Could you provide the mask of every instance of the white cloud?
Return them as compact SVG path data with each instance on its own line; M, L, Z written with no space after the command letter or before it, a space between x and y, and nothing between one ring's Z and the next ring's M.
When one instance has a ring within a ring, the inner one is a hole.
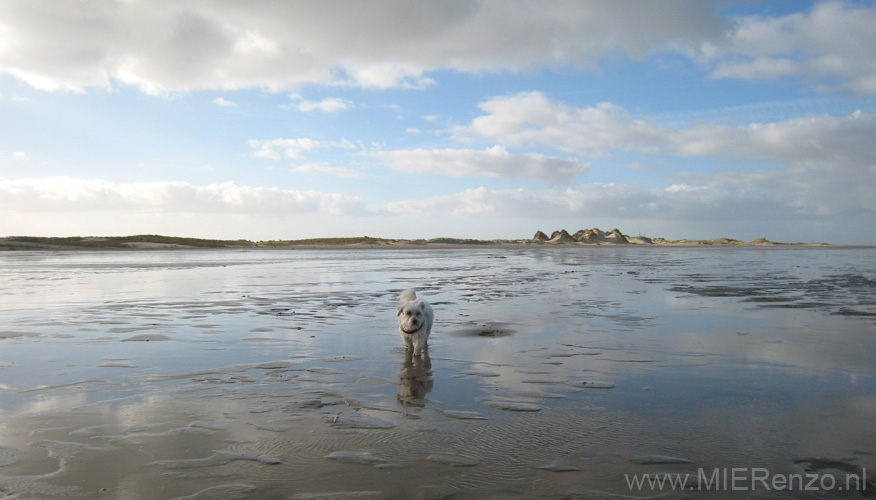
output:
M811 115L770 123L752 123L740 126L732 126L698 123L687 128L673 129L662 126L652 119L635 117L609 102L586 108L576 108L548 98L540 92L530 92L488 100L479 107L488 114L473 119L472 124L453 130L459 136L474 135L516 146L554 148L571 153L597 158L609 156L619 151L646 153L658 158L722 156L736 158L734 169L746 168L747 163L767 161L771 170L758 173L725 174L719 179L729 187L746 189L750 192L763 188L772 189L770 196L790 199L804 207L816 207L818 213L847 213L855 209L872 210L876 199L876 148L872 147L872 138L876 136L876 116L858 111L849 116ZM440 169L441 165L433 166L423 161L431 169ZM716 182L718 176L702 182Z
M876 136L876 116L858 112L846 117L815 115L763 124L758 123L737 127L702 125L678 132L673 138L672 153L693 156L719 155L773 162L783 167L767 171L744 173L726 173L710 178L707 182L719 181L725 185L748 190L766 188L792 200L796 204L822 214L872 214L876 209L876 150L872 146L872 138Z
M312 150L321 147L321 142L307 138L300 138L290 139L278 138L269 140L249 140L250 147L255 150L253 156L274 160L278 160L283 156L290 158L300 158L303 152Z
M876 164L876 150L872 146L872 138L876 132L876 116L858 111L849 116L811 115L770 123L752 123L740 126L727 126L699 122L687 128L675 129L660 125L657 121L648 117L635 117L622 108L610 103L602 103L592 107L577 108L549 98L541 92L529 92L488 100L478 106L487 113L472 120L470 125L453 129L458 138L484 137L514 146L529 147L546 146L592 158L608 157L615 151L631 151L661 155L702 156L723 155L749 159L763 159L789 164L833 163L866 167Z
M504 144L520 147L532 147L538 145L546 145L567 152L589 157L611 157L611 149L632 149L651 150L667 141L667 131L646 120L632 117L624 109L610 103L602 103L588 108L575 108L549 98L541 92L522 92L514 95L494 98L479 104L479 108L487 114L474 119L469 126L457 128L453 131L458 135L474 134L496 140Z
M780 182L790 172L774 173L755 172L728 178L722 175L697 178L691 183L677 183L662 189L611 183L597 183L577 185L562 189L530 190L492 190L482 187L448 195L390 202L379 208L381 212L402 216L436 217L543 220L547 221L568 220L587 221L597 219L610 221L614 224L648 221L647 226L666 227L701 238L705 235L738 237L743 228L754 228L762 233L769 230L771 237L790 237L797 241L860 241L876 230L876 201L869 201L865 206L854 202L845 207L833 206L834 201L820 198L817 186L797 186L791 189L783 189ZM806 234L813 227L831 227L834 233ZM764 175L771 182L761 185ZM699 231L684 231L689 227L695 227ZM843 228L855 228L847 235Z
M183 182L145 182L120 184L97 179L91 180L66 177L48 177L13 180L0 178L0 210L20 213L72 213L77 212L185 214L214 214L219 213L243 215L280 216L296 214L359 215L368 213L359 198L333 193L281 189L276 187L242 186L232 182L199 186Z
M342 178L359 179L364 178L364 174L358 171L341 167L332 167L322 163L309 163L296 167L291 170L294 173L313 175L327 175Z
M872 5L864 5L846 2L831 1L816 4L809 12L791 14L775 18L755 16L739 19L737 27L730 33L726 41L708 50L713 67L712 76L719 78L732 78L748 80L770 80L789 77L796 77L809 80L821 88L830 87L846 89L863 94L876 94L876 62L872 55L876 42L876 8Z
M202 89L235 89L259 87L276 91L306 84L347 84L378 88L401 87L421 88L435 83L425 74L440 68L471 72L531 69L546 66L593 67L604 56L628 55L639 59L656 47L685 40L688 47L717 39L728 24L717 17L712 2L682 0L638 5L633 11L626 5L595 0L549 4L519 3L512 8L495 1L447 2L389 0L302 2L235 2L152 0L148 2L86 2L45 4L28 0L0 1L0 73L9 74L41 89L82 91L91 86L108 87L116 82L136 86L151 94Z
M404 150L376 153L375 156L385 161L395 170L410 173L426 172L457 177L469 176L495 178L528 178L541 180L550 184L568 184L577 176L587 173L587 165L577 160L531 153L509 153L503 146L494 146L483 150L460 149Z
M739 208L746 208L751 206L737 203L742 199L733 196L732 192L715 187L671 187L667 189L645 189L628 185L609 183L594 183L572 186L562 189L550 189L539 191L523 190L491 190L481 187L454 194L418 200L405 200L386 204L381 210L394 214L449 215L460 217L493 217L508 218L527 217L548 219L566 217L595 217L620 219L671 219L683 215L689 220L725 219L740 216Z
M713 78L727 78L747 80L772 80L800 75L801 69L801 64L790 59L778 58L757 57L743 62L720 62L712 72Z
M734 127L709 124L700 124L671 134L671 150L679 154L693 156L726 155L744 158L765 159L792 164L831 164L864 167L876 165L876 148L872 148L872 139L876 133L876 115L865 114L859 111L851 115L842 117L827 115L811 115L770 123L753 123L743 126Z
M356 216L373 217L376 213L416 218L418 224L460 236L477 237L470 229L479 226L478 219L529 235L539 228L555 229L568 222L575 230L602 220L632 232L633 223L641 224L650 235L673 237L727 236L748 239L763 236L782 241L872 242L872 234L876 234L876 197L842 207L833 196L823 196L821 183L807 184L804 178L793 182L795 172L756 172L687 177L664 188L644 188L625 184L594 183L539 190L493 190L482 187L449 195L393 201L369 211L359 198L346 195L224 183L198 186L183 182L118 183L63 177L11 180L0 178L0 210L14 232L33 234L36 227L57 234L59 226L74 234L131 234L139 232L180 232L204 236L277 238L290 236L276 221L283 220L317 235L349 234L349 225L337 221ZM387 237L399 237L400 225L387 223ZM434 237L433 231L416 237ZM509 227L504 221L519 221ZM469 221L460 226L459 218Z
M329 113L338 112L347 109L351 103L346 100L338 98L327 98L320 101L311 101L305 100L299 103L297 107L300 111L305 112L319 111Z
M722 1L688 0L637 3L635 10L622 2L590 1L506 4L492 0L445 2L392 0L300 2L234 2L153 0L149 2L54 2L51 7L29 0L0 1L0 70L40 89L82 91L91 86L110 87L117 83L133 85L150 94L207 89L265 88L276 91L312 84L423 88L436 83L426 74L439 68L472 73L527 70L544 67L595 67L606 58L630 57L638 60L659 53L679 53L705 65L715 77L749 79L806 78L825 86L876 95L876 64L871 53L876 43L876 9L872 5L837 1L817 3L810 11L777 17L751 16L734 19L718 16Z
M274 160L278 160L282 157L293 159L298 159L302 158L304 153L319 149L356 149L358 146L344 137L337 141L329 141L325 142L307 138L276 138L278 139L258 140L253 139L248 141L249 146L254 151L252 156Z
M223 107L236 107L237 105L235 102L227 100L221 97L219 97L212 100L212 103L218 106Z
M13 158L17 160L23 160L28 158L27 154L25 152L21 151L17 151L12 153Z

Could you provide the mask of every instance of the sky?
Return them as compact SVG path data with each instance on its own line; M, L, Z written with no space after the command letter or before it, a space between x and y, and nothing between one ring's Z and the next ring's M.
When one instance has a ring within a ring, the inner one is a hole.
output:
M270 0L3 0L0 4L0 236L95 236L157 234L208 238L266 240L337 237L525 239L540 231L619 228L624 234L681 239L729 238L876 245L876 4L872 1L665 0L660 2L431 0L290 1Z

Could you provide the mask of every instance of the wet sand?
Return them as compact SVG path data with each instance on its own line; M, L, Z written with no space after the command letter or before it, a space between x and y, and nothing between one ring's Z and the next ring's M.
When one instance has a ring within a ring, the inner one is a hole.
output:
M588 252L557 247L532 249L271 251L21 252L0 255L0 492L20 498L608 498L650 496L673 491L629 488L629 475L696 473L701 469L765 467L775 474L813 471L834 474L876 466L876 320L876 253L871 249L715 249L595 248ZM428 356L413 358L405 353L395 327L395 295L410 286L434 305L436 320ZM687 490L684 497L748 498L777 492ZM822 498L863 498L860 491L828 491Z

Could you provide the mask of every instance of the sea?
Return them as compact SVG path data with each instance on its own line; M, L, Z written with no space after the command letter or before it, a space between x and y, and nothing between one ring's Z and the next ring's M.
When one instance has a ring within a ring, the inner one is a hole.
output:
M0 253L0 491L12 498L269 499L666 498L864 498L876 494L876 249L833 247L713 247L542 246L497 248L18 251ZM410 288L432 305L436 318L427 353L418 358L406 351L397 329L398 292Z

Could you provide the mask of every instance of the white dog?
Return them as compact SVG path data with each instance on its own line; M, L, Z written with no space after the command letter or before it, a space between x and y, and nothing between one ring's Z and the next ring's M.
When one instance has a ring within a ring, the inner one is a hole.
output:
M400 334L407 348L413 350L414 356L419 356L427 347L427 342L433 325L434 317L433 309L425 300L417 299L416 293L411 289L400 292L399 299L400 304L397 312Z

